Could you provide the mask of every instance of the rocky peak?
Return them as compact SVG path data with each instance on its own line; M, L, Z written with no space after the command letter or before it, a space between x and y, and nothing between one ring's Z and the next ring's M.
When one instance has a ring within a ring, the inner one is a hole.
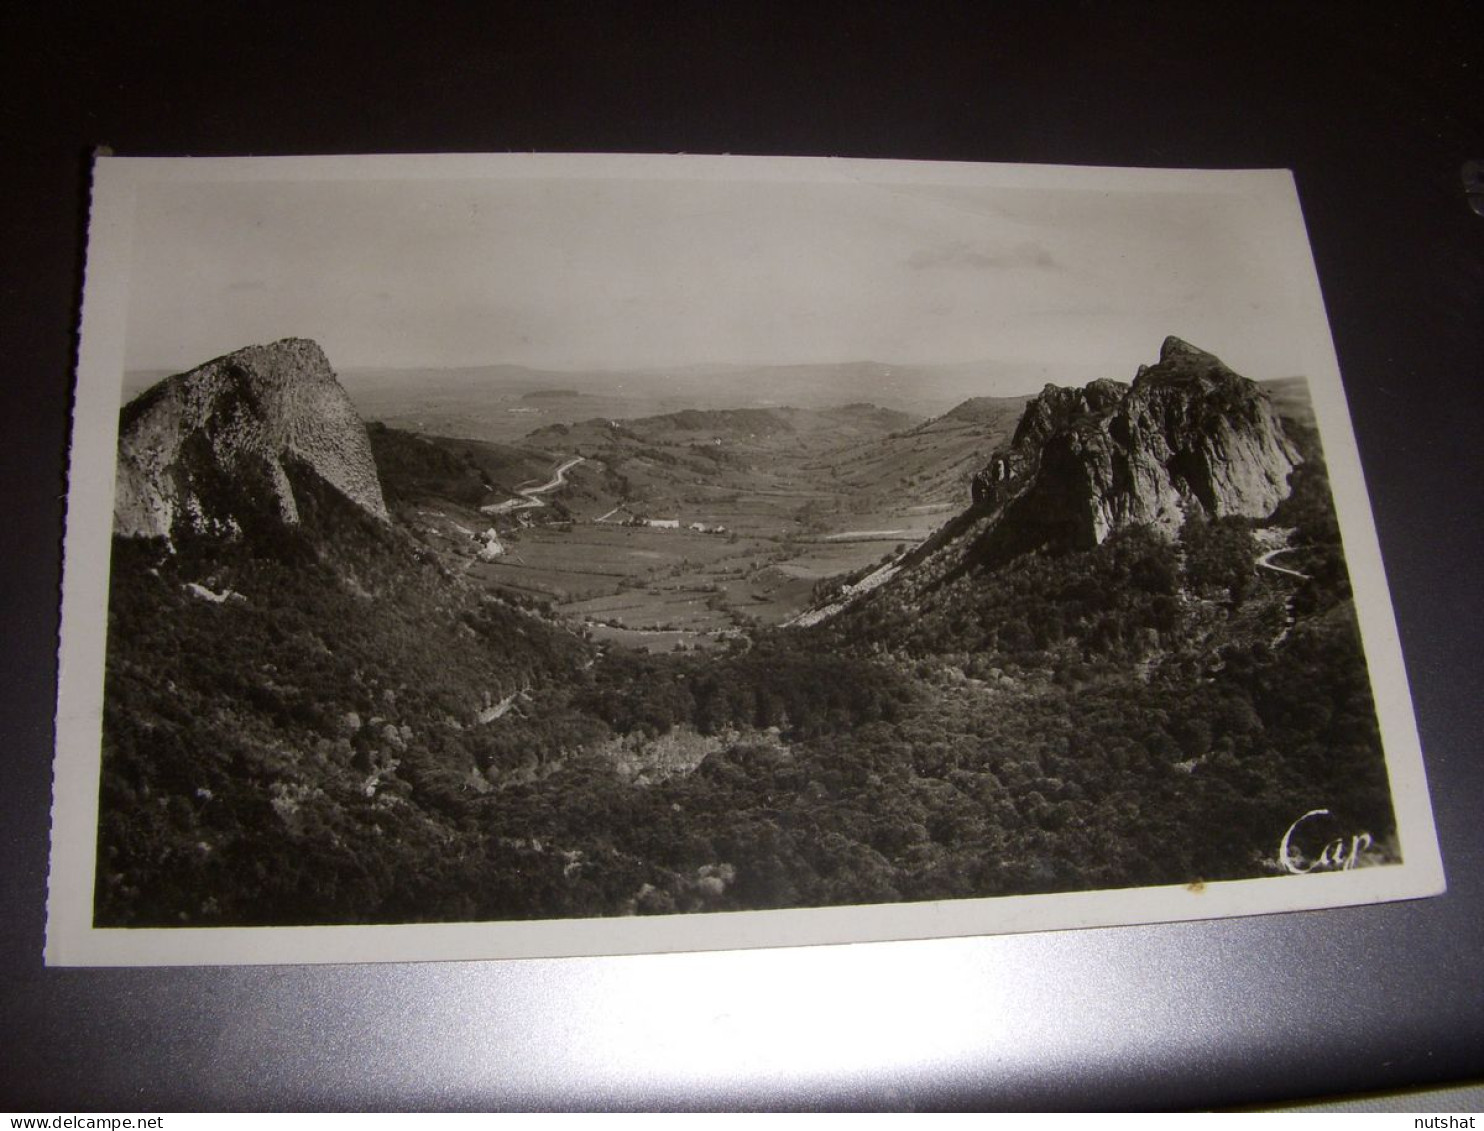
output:
M1165 338L1161 346L1159 364L1163 366L1180 367L1188 369L1226 369L1216 356L1200 349L1172 334Z
M1157 364L1141 367L1132 385L1101 379L1081 389L1049 386L1029 404L1010 445L998 451L972 483L977 507L998 513L995 539L1012 551L1050 545L1084 549L1100 543L1114 528L1145 523L1173 537L1187 514L1197 509L1211 516L1266 517L1289 492L1288 475L1300 460L1266 394L1253 382L1234 373L1216 357L1172 336L1164 341Z
M305 339L287 339L268 345L247 347L160 382L127 404L121 413L115 500L115 532L128 536L170 536L184 523L197 532L229 534L238 528L236 510L251 496L253 505L271 504L285 523L298 523L299 512L289 474L306 468L373 516L385 521L388 517L365 428L319 345Z

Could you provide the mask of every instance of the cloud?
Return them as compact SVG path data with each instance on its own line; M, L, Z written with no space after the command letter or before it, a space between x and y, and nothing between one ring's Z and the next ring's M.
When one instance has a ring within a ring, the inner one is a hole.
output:
M1044 245L1030 241L1010 246L991 249L973 247L962 240L913 251L906 261L908 267L915 269L999 270L1017 268L1056 268L1060 266Z
M266 289L266 281L259 279L255 280L240 280L229 283L226 289L230 292L251 291L257 291Z

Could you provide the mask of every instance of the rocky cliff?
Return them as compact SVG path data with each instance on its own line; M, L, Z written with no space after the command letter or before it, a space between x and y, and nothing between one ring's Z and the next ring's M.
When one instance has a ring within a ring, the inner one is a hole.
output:
M1083 549L1098 545L1117 527L1146 524L1172 536L1193 509L1211 516L1266 517L1289 492L1288 477L1300 460L1265 392L1209 354L1173 336L1165 340L1157 365L1141 367L1132 384L1102 379L1080 389L1049 386L1028 405L1009 446L1000 449L973 481L973 500L979 513L998 514L990 533L993 550L1008 554L1041 547Z
M184 526L198 533L230 534L238 529L238 511L245 506L273 508L287 524L300 521L290 473L312 472L370 514L384 521L388 517L365 428L319 345L309 340L288 339L268 345L248 347L162 381L126 405L121 414L115 499L115 532L126 536L169 537Z

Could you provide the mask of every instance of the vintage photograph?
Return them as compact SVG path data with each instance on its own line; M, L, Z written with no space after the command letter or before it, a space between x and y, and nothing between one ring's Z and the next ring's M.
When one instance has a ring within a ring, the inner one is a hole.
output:
M1358 460L1297 196L1288 174L779 159L516 156L99 160L95 169L69 494L48 960L59 965L465 958L857 941L1200 918L1428 896L1444 886L1406 683Z

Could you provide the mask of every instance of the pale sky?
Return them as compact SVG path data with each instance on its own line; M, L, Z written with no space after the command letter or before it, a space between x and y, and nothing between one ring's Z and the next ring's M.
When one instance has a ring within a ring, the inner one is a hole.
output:
M1256 379L1304 373L1328 345L1290 195L1263 191L1105 191L1092 169L1055 188L859 181L557 179L169 181L139 185L128 292L127 368L182 370L242 346L295 336L317 339L336 368L427 368L510 364L572 370L663 368L721 363L784 364L870 360L897 364L984 363L1023 373L1032 364L1079 381L1103 375L1127 379L1174 332ZM965 392L1012 393L1024 388L980 388Z

